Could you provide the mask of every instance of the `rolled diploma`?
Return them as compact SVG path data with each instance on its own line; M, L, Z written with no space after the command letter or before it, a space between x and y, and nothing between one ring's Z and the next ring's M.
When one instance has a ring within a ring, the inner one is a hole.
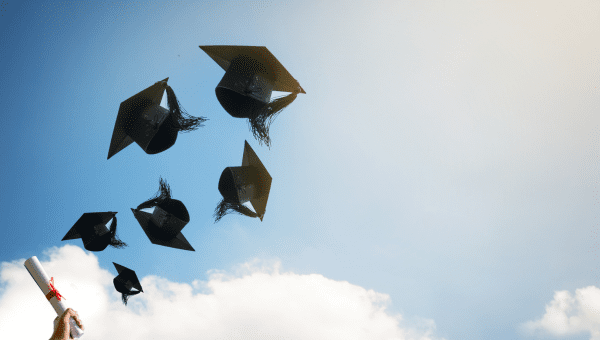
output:
M50 279L36 256L33 256L25 261L24 265L45 296L50 292L49 283L50 285ZM65 311L68 308L63 301L59 301L55 295L49 301L52 306L58 315L61 316ZM77 325L72 316L69 321L70 327L70 333L73 338L76 339L80 338L84 332Z

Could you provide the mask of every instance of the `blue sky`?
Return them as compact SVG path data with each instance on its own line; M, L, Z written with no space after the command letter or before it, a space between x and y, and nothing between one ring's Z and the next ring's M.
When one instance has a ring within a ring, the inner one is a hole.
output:
M70 301L88 314L87 338L100 338L93 326L103 320L112 325L115 312L135 318L137 307L125 308L111 291L114 261L134 270L153 287L154 278L192 287L194 281L216 282L211 273L228 273L246 288L254 274L284 272L297 279L286 292L303 291L311 275L318 275L349 301L369 290L388 296L383 318L398 321L391 338L426 336L432 339L521 339L538 338L600 339L600 321L583 312L586 306L600 306L594 294L599 287L597 221L600 138L598 114L600 75L600 5L594 1L556 2L401 2L293 1L217 2L205 1L76 3L23 1L3 3L0 22L0 63L5 114L0 125L2 186L0 201L5 233L0 250L0 315L20 315L9 302L8 293L16 294L23 260L35 255L44 263L66 269L78 261L91 261L90 277L97 278L115 309L106 309L73 290ZM306 90L279 116L271 128L272 148L259 145L249 131L246 121L230 117L219 105L214 90L224 72L198 45L237 45L266 46ZM119 103L165 77L189 115L208 117L205 127L179 136L174 147L158 155L146 155L135 143L106 161ZM244 141L248 141L274 178L264 221L229 214L215 225L211 215L220 198L216 185L224 167L241 165ZM151 245L130 210L156 193L161 175L170 184L173 196L185 204L192 219L182 232L197 251L189 252ZM62 246L82 247L81 241L60 241L84 211L118 211L118 234L130 247L91 253ZM45 303L27 275L19 294L30 294L32 303ZM42 306L39 324L52 324L52 309ZM567 321L548 321L554 304ZM261 322L276 335L305 333L270 329L268 317ZM237 270L257 261L270 269ZM153 289L132 298L148 304ZM247 305L248 314L261 310L260 299ZM13 331L0 319L0 336ZM368 316L364 329L379 329ZM357 288L344 294L343 281ZM274 279L263 287L282 289ZM219 298L201 289L196 293Z

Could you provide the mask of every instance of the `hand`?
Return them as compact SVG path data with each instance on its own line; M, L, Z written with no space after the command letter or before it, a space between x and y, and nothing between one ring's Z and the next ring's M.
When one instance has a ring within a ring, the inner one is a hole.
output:
M74 339L70 335L70 328L69 320L72 316L79 327L83 330L85 330L78 316L77 312L70 308L68 308L61 316L56 318L55 320L58 319L57 325L52 336L49 340L65 340Z

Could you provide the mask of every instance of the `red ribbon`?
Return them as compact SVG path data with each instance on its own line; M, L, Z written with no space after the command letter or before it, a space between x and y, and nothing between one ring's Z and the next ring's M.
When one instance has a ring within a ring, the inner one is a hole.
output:
M52 297L56 297L58 301L61 301L61 298L64 298L58 291L54 286L53 276L50 280L50 285L48 286L50 290L50 291L47 295L46 293L46 297L49 301Z

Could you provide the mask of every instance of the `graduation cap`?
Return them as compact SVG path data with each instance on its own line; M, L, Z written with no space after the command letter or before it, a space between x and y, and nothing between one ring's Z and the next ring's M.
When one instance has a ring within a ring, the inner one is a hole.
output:
M249 144L245 141L242 166L238 167L228 167L224 169L219 180L218 188L223 198L217 206L214 213L215 223L230 212L234 212L251 217L259 217L262 222L265 211L270 190L272 179L266 169ZM255 211L255 213L242 204L249 201L252 205Z
M165 78L121 103L115 124L107 159L109 159L117 153L135 141L147 154L155 154L165 151L175 144L179 132L187 132L197 129L208 119L201 117L194 117L187 114L180 105L172 89L167 83L169 78ZM165 89L167 93L168 110L160 105Z
M93 212L91 213L84 213L73 226L64 237L62 241L81 238L83 241L85 249L89 251L102 251L109 245L116 248L122 248L128 245L116 237L116 231L117 221L116 216L117 212ZM110 230L105 225L112 219Z
M298 93L306 93L300 85L266 47L262 46L198 46L205 52L226 72L215 91L218 100L224 109L232 116L238 118L248 118L251 130L254 136L260 142L270 146L269 127L278 113L294 101ZM271 100L272 91L291 92L289 95Z
M135 272L135 271L120 265L113 262L113 263L118 273L118 275L112 280L116 290L122 294L122 300L125 306L127 302L129 296L138 294L143 291L143 290ZM132 291L132 288L136 288L138 291Z
M190 220L189 214L185 206L181 201L171 198L170 186L161 178L159 191L156 195L140 205L135 209L131 209L135 217L151 242L154 244L186 250L195 251L181 232L181 231ZM148 213L140 209L155 207L153 213Z

